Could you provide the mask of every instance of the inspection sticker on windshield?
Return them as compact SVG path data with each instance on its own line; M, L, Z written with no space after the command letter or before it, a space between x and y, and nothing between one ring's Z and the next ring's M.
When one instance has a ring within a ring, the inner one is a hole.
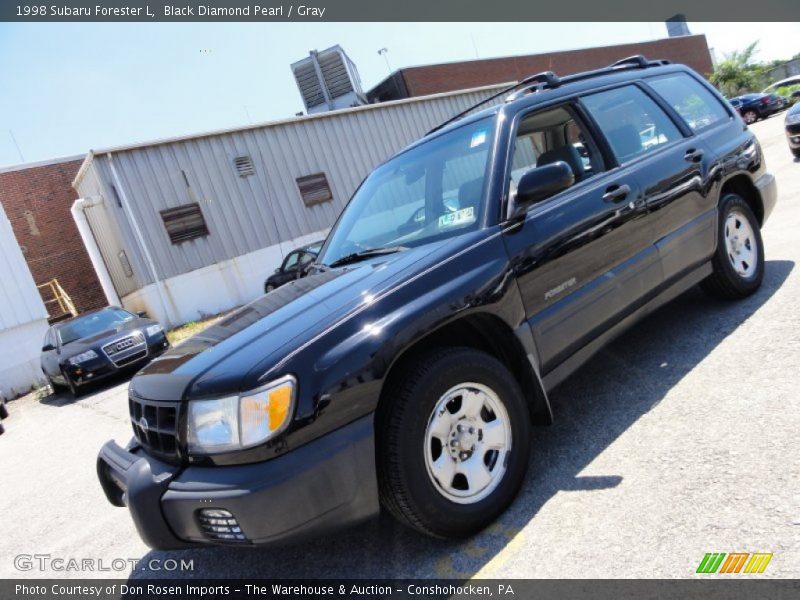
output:
M469 224L475 221L474 212L474 207L468 207L463 209L450 213L441 216L438 221L439 227L447 227L466 224Z
M470 148L474 148L479 146L486 142L487 136L487 130L481 130L473 133L471 137Z

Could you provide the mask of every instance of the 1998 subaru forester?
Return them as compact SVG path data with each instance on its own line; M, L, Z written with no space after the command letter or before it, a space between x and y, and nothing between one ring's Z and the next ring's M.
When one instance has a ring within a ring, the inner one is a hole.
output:
M111 503L128 506L141 536L154 548L176 548L196 543L263 544L317 534L376 515L381 504L404 523L433 536L470 536L496 518L515 497L527 468L532 424L550 422L549 392L605 343L663 303L697 283L718 296L737 299L753 293L763 280L764 256L760 230L777 200L774 178L767 173L758 142L721 95L688 68L633 56L606 69L560 78L549 72L527 78L498 106L454 119L379 166L360 186L329 235L311 275L270 293L152 362L130 382L130 411L135 437L126 450L107 442L98 458L98 476Z

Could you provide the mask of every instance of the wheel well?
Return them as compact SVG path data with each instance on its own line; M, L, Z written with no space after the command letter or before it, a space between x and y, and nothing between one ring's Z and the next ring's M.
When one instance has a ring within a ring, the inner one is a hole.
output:
M545 393L535 376L528 361L526 352L510 327L496 316L485 314L475 314L460 318L432 332L403 351L390 367L383 385L379 402L379 406L385 401L394 378L400 376L404 369L422 353L434 348L451 347L468 347L488 353L508 367L529 403L532 422L536 424L551 424L551 415Z
M761 198L759 193L752 181L747 175L740 174L726 181L721 188L720 197L727 193L734 193L740 196L747 202L754 214L758 222L759 226L763 226L764 210Z

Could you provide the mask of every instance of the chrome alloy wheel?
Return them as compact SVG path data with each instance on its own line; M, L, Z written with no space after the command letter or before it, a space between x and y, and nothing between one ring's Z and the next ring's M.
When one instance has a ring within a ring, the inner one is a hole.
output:
M511 449L512 436L509 416L503 403L495 392L482 384L467 382L453 387L439 399L429 419L426 431L424 453L427 472L437 491L447 499L460 504L470 504L478 502L490 495L502 480L506 470L507 456Z
M737 274L746 279L752 277L756 271L758 258L758 247L753 229L748 220L740 211L734 210L729 213L726 219L724 233L726 248L730 262Z

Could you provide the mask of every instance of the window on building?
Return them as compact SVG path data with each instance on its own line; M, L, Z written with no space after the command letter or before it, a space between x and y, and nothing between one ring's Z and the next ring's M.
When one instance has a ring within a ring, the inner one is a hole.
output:
M677 127L655 101L636 86L626 86L590 95L581 100L595 119L611 145L613 151L620 163L625 163L641 155L652 151L663 145L682 138L681 134Z
M728 121L731 116L716 97L699 82L689 75L684 73L673 74L648 80L649 84L677 111L688 125L695 131L701 130L719 121Z
M298 178L296 180L301 197L306 206L312 206L332 200L333 196L325 174L322 173L315 174Z
M199 204L192 203L160 211L166 230L172 243L176 244L196 238L206 236L209 232Z

